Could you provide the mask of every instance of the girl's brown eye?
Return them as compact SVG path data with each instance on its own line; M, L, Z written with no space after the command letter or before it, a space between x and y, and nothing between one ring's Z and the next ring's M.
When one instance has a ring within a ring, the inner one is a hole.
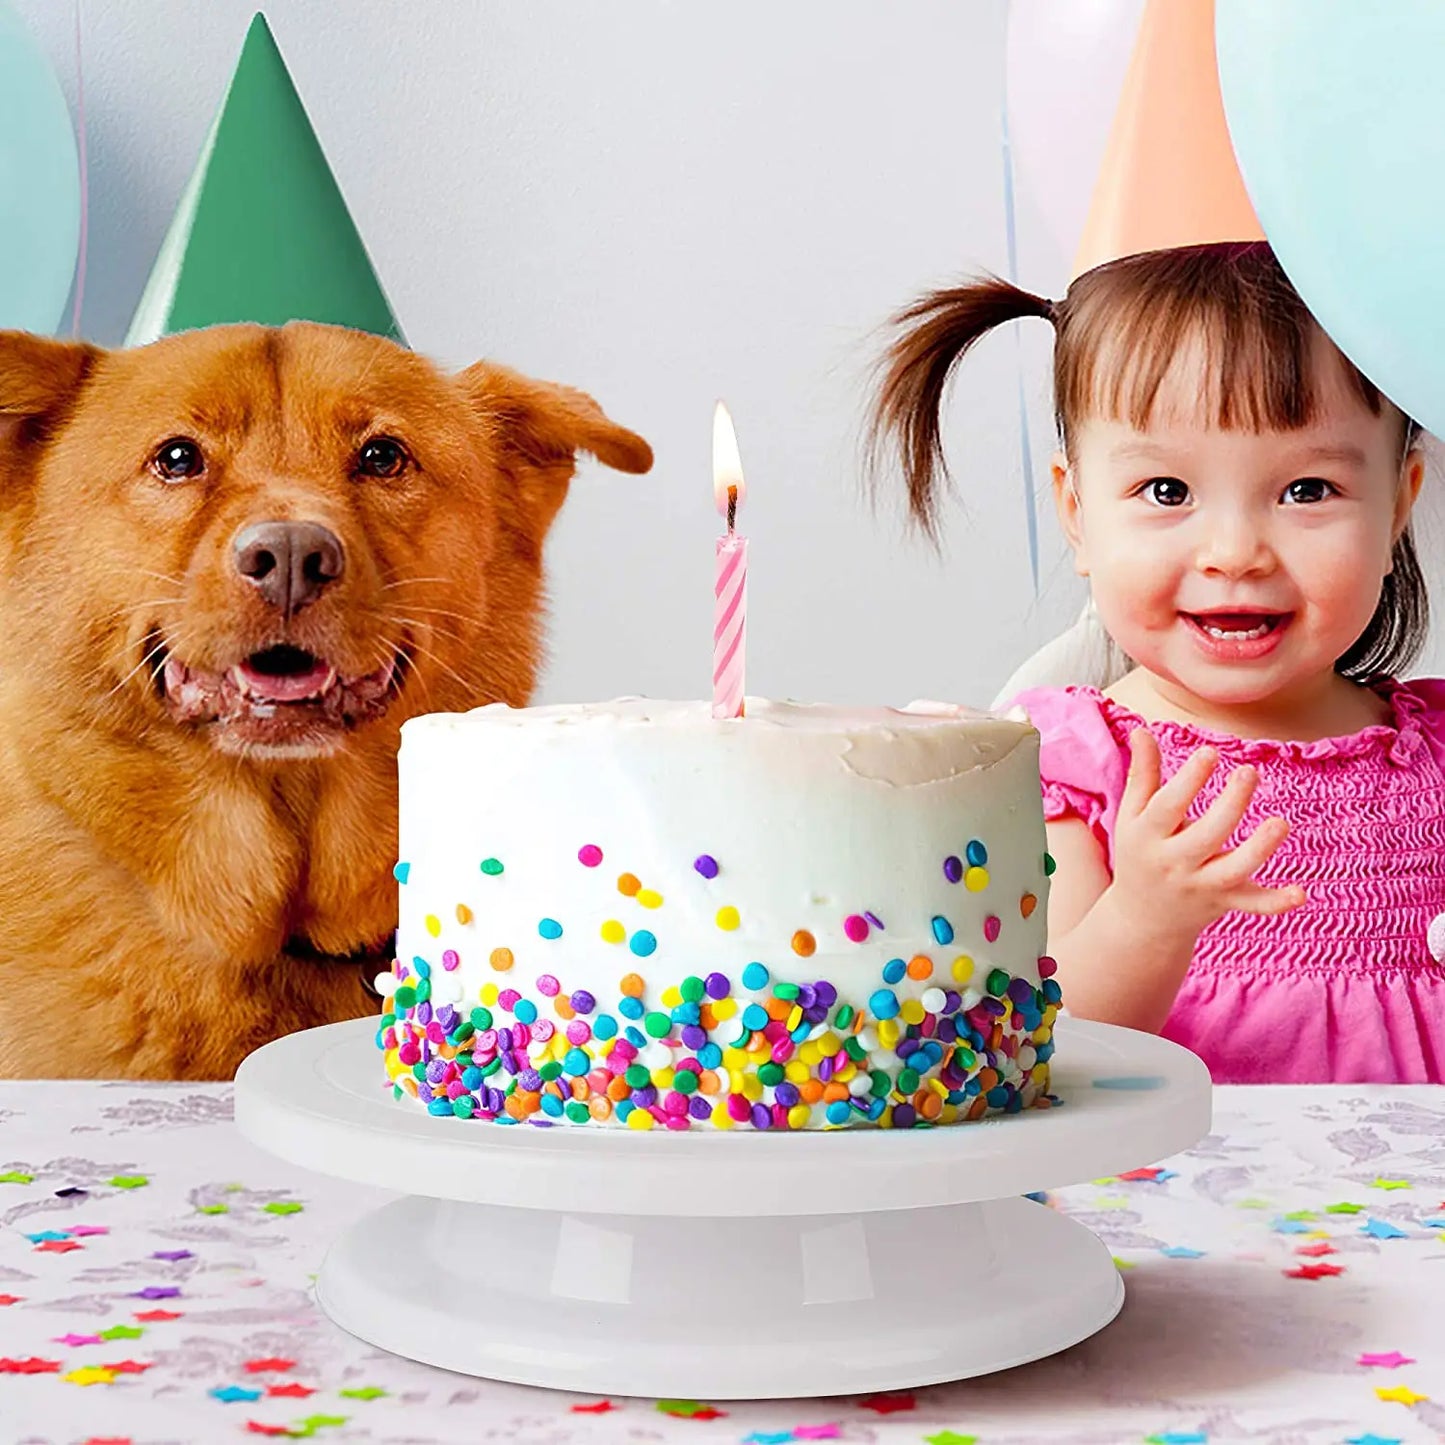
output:
M205 469L205 461L199 445L189 438L175 437L168 440L158 448L151 461L151 469L164 481L181 481L191 479L202 474Z
M1149 480L1142 489L1145 498L1157 506L1169 508L1183 505L1189 499L1189 488L1182 480L1172 477L1157 477Z
M362 447L357 458L357 470L362 475L381 478L395 478L405 470L410 460L408 453L400 442L388 436L381 436L370 439Z

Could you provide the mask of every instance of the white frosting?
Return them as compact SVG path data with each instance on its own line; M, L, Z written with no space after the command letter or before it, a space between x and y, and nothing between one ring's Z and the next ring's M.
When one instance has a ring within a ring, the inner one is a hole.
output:
M1047 901L1037 733L1025 723L937 703L868 710L748 699L745 718L715 721L707 704L624 699L607 703L425 715L404 724L400 754L400 854L407 878L400 891L399 961L428 960L434 1006L450 1001L464 1016L489 983L540 1001L537 979L558 978L564 996L583 988L611 1009L624 974L646 979L651 1010L659 992L687 977L722 973L741 1003L743 968L762 961L775 981L828 982L859 1008L884 984L884 964L924 954L934 962L932 977L892 984L896 996L940 1008L944 990L957 989L971 1008L994 967L1039 986ZM971 840L987 850L986 872L950 882L944 860L966 861ZM968 986L955 981L954 962L965 954L975 962ZM502 973L490 962L494 949L509 949L514 962ZM703 854L717 860L717 877L705 878L694 865ZM801 932L812 936L816 950L803 957L792 944ZM585 867L578 850L601 849L601 864ZM651 953L634 951L643 930L656 941ZM861 942L844 931L873 916ZM633 875L641 891L619 891L621 875ZM438 963L448 949L461 961L449 970ZM999 920L996 942L985 937L990 917ZM499 860L501 873L484 873L482 860ZM648 1044L665 1065L668 1045Z

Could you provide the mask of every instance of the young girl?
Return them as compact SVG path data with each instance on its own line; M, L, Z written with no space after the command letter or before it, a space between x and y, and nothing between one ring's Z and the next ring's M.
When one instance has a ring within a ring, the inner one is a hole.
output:
M907 311L887 361L874 421L876 439L900 448L913 517L932 530L942 463L939 408L953 367L973 343L1000 322L1036 315L1056 326L1055 403L1061 446L1052 469L1057 515L1105 628L1134 667L1114 685L1032 689L1017 698L1042 736L1041 769L1050 850L1058 864L1050 898L1050 941L1068 1009L1077 1015L1164 1033L1203 1056L1217 1082L1442 1081L1445 1069L1445 682L1396 682L1424 640L1427 599L1408 524L1423 472L1418 428L1371 385L1325 337L1262 242L1153 251L1086 271L1055 304L992 278L927 296Z

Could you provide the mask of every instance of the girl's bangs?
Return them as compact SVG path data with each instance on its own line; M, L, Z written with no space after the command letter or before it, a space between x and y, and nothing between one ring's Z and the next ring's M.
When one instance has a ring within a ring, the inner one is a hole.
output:
M1315 417L1318 348L1323 344L1338 361L1363 403L1377 415L1383 402L1377 389L1326 339L1264 244L1210 246L1127 258L1079 277L1061 308L1055 362L1055 391L1060 429L1067 443L1070 425L1087 416L1107 417L1147 430L1162 408L1175 415L1186 407L1190 416L1225 430L1290 430L1308 424ZM1183 358L1196 361L1179 374L1188 376L1189 396L1177 396L1170 375Z

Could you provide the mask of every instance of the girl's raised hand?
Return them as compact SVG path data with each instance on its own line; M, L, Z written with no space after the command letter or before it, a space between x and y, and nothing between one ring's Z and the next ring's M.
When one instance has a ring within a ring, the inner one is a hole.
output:
M1243 818L1258 782L1257 771L1248 763L1234 769L1217 797L1196 820L1187 812L1218 764L1218 751L1209 746L1198 748L1166 783L1161 783L1158 745L1146 728L1135 728L1130 737L1130 767L1116 825L1113 890L1130 911L1164 929L1180 928L1195 934L1231 910L1260 914L1280 914L1301 906L1307 898L1300 886L1266 887L1253 881L1253 875L1274 854L1288 833L1288 823L1277 815L1265 819L1233 849L1225 846Z

